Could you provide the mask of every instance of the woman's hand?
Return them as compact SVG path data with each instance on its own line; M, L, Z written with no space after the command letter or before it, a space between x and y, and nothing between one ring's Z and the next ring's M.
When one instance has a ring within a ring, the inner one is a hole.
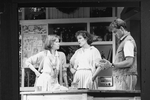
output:
M35 73L36 77L39 77L41 75L38 71L36 72Z
M68 63L64 65L63 68L66 69L71 67L72 66Z
M92 76L92 81L93 83L96 78L95 76Z
M75 74L77 70L73 68L70 68L71 73L74 74Z

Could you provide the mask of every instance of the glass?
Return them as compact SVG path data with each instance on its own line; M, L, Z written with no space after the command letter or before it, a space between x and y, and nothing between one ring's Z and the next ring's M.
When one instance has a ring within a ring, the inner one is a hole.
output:
M78 89L78 83L74 83L74 81L71 85L71 89Z
M110 23L111 22L99 22L95 23L90 23L90 30L91 34L93 34L95 38L94 37L94 41L112 41L112 33L108 31L108 27Z
M35 91L39 92L37 91L42 91L42 86L36 86L35 89Z
M79 23L75 24L77 23L73 23L71 24L50 24L49 27L49 34L56 34L60 36L61 38L61 42L76 42L77 41L75 35L76 32L80 30L87 30L87 24L85 23Z
M102 58L109 60L111 63L112 61L112 56L113 52L112 54L113 50L112 45L94 45L100 52Z

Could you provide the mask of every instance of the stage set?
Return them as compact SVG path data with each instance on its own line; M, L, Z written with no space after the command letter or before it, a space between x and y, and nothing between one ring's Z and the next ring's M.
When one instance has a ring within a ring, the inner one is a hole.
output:
M57 51L63 51L66 56L65 63L69 63L70 59L75 52L79 47L78 43L75 37L75 33L80 30L86 30L91 33L94 37L94 41L91 45L97 48L101 54L101 57L113 62L115 57L116 49L118 44L116 40L115 35L109 32L108 29L109 24L118 17L125 16L129 14L125 13L127 10L137 10L136 17L139 17L139 7L134 7L134 9L131 9L127 7L72 7L68 8L54 7L23 7L18 9L19 11L19 28L20 26L19 35L19 43L20 45L19 50L19 54L20 60L19 58L20 72L20 90L21 100L141 100L140 91L140 77L138 77L138 82L136 88L136 90L132 91L123 91L114 89L115 84L113 82L112 72L112 68L107 69L100 72L98 76L98 90L80 89L70 89L66 91L45 91L47 92L39 91L34 91L34 85L36 77L33 71L31 71L25 62L30 57L42 51L43 51L43 46L47 35L57 34L60 38L60 49ZM63 70L60 66L59 79L59 84L64 85L63 75L62 74ZM69 68L67 68L67 79L70 85L73 80L73 76L68 72ZM127 24L135 26L134 22L138 28L139 24L139 20L134 21L130 20L132 21L127 21ZM134 35L140 32L138 30L130 29L131 33ZM35 69L39 69L39 64L34 64ZM135 16L131 17L132 20Z

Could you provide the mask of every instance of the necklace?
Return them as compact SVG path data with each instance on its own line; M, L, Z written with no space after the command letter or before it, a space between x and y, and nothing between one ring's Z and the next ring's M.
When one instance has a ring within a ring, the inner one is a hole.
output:
M50 61L51 67L54 69L56 69L57 63L57 57L51 54L51 55L48 56L48 57Z
M52 55L50 55L52 56L48 58L50 58L51 66L49 67L52 67L52 74L51 72L52 77L57 78L58 73L57 62L57 57Z
M57 65L57 58L55 56L51 62L52 68L55 69L56 69Z

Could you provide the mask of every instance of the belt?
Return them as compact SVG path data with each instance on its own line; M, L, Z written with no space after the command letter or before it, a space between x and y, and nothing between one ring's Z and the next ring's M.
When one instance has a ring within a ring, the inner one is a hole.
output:
M49 72L43 72L43 73L51 75L51 73Z

